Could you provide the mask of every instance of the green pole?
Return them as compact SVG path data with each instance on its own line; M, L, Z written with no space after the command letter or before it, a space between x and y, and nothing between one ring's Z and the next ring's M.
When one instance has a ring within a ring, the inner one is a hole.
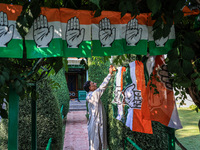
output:
M9 118L8 129L8 150L18 150L18 126L19 110L19 94L18 96L16 92L10 85L9 92L9 113L8 120Z
M37 150L37 128L36 115L37 111L36 100L36 87L35 83L32 87L31 102L31 108L32 114L31 112L32 116L32 150Z
M167 127L169 128L167 128L168 132L168 150L175 150L175 129Z

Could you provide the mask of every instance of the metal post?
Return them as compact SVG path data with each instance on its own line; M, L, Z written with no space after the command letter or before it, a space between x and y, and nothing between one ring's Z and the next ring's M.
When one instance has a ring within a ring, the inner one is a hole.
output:
M32 87L31 103L32 116L31 120L32 118L32 150L37 150L37 127L36 116L37 112L36 93L36 86L35 83Z
M168 132L168 150L175 150L175 129L167 127L169 128L167 128Z
M10 85L9 92L9 115L8 117L9 121L8 128L8 150L17 150L18 148L18 126L19 110L19 94L18 96L16 92Z

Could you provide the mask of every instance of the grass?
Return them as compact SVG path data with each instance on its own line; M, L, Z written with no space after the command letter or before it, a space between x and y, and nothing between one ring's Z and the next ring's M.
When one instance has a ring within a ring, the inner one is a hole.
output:
M178 108L178 111L179 115L183 128L178 130L176 130L175 135L176 137L179 141L186 149L191 150L199 150L200 146L200 133L198 127L198 122L200 119L200 111L198 114L196 111L192 110L189 108ZM176 146L176 150L181 150L181 149L177 144Z

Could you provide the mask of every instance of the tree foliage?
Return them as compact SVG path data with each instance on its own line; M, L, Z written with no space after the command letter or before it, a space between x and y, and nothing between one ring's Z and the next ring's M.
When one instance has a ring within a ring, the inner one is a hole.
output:
M82 9L95 11L95 16L100 16L102 10L117 11L121 12L121 16L123 16L127 13L131 13L132 17L138 15L141 13L152 13L151 15L155 22L153 26L154 34L154 39L158 39L163 36L166 37L170 31L171 26L175 24L176 38L171 51L170 51L166 60L168 64L168 68L172 76L174 83L175 89L181 89L190 94L196 105L200 108L200 56L199 52L200 38L200 23L196 16L184 16L182 9L185 5L192 9L198 9L200 6L199 0L164 0L166 1L160 0L0 0L1 3L14 4L23 5L23 10L17 20L17 28L23 39L28 32L33 23L34 19L36 19L40 13L40 7L60 8L63 7L65 8ZM61 58L47 58L40 60L38 59L26 60L26 48L24 43L23 49L24 53L23 59L0 59L0 99L1 106L5 97L8 101L8 88L11 84L16 89L18 93L24 95L24 90L27 87L25 83L36 81L43 77L47 72L41 69L41 65L49 70L54 69L57 73L63 65ZM0 115L6 117L6 111L0 107ZM119 56L118 62L121 63L124 61L124 56ZM127 55L127 58L132 56Z

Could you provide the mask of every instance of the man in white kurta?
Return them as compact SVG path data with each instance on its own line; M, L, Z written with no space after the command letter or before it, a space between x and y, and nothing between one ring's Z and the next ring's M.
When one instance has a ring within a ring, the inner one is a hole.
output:
M102 103L100 99L108 84L111 78L113 68L112 67L114 66L110 66L109 71L109 73L102 83L98 89L95 82L89 81L88 81L85 83L84 88L88 93L86 99L88 102L89 117L88 124L88 130L89 146L89 150L98 150L107 149L107 140L106 121L106 116L104 108Z

